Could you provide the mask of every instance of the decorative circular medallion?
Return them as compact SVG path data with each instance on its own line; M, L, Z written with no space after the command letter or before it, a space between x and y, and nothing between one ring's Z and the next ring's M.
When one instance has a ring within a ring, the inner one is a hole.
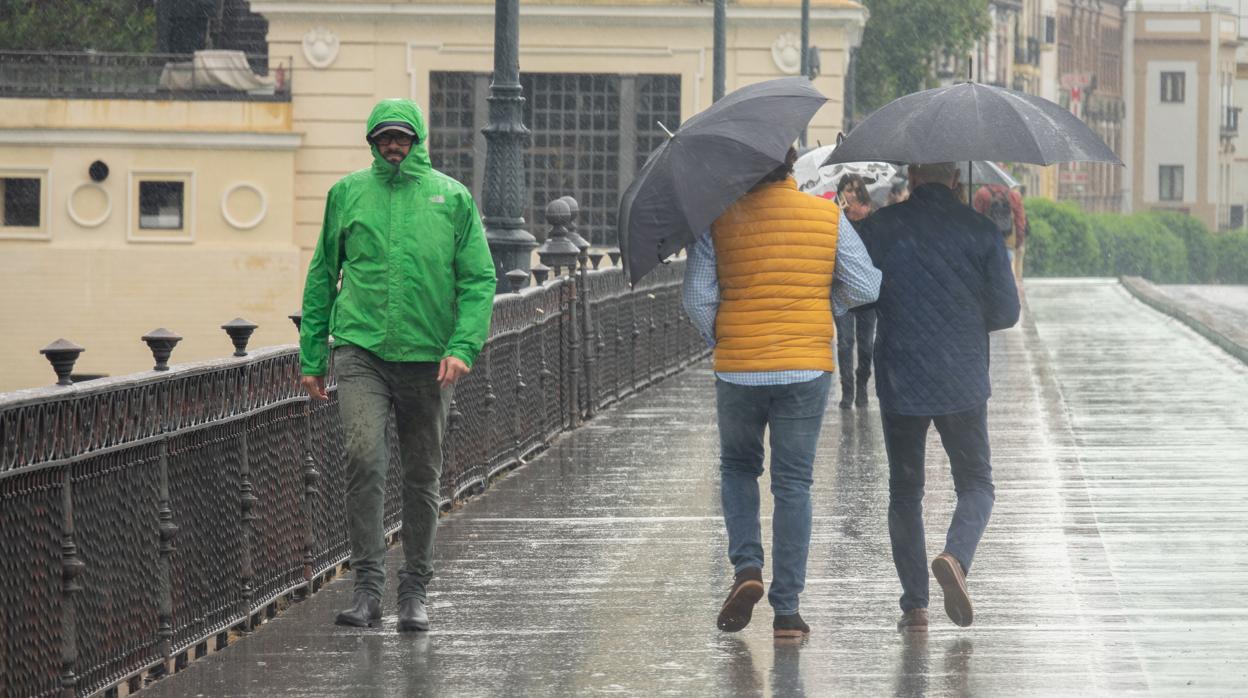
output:
M302 46L304 55L309 64L317 69L323 69L329 67L336 59L339 49L339 39L333 32L324 27L315 27L307 32L302 39Z
M75 224L85 228L94 228L100 226L111 216L112 208L111 196L107 190L98 183L88 181L80 184L71 192L66 201L66 207L68 215Z
M778 36L772 45L771 51L774 64L784 74L795 75L799 73L801 65L801 46L799 37L790 31Z
M230 226L239 230L248 230L257 226L267 216L267 199L263 192L255 185L248 183L237 183L226 189L222 196L221 203L221 212L223 217ZM240 216L250 216L250 218L240 220Z

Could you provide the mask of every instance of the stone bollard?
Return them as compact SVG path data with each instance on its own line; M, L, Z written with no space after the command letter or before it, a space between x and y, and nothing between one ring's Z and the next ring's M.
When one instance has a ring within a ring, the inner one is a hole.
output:
M505 273L513 293L519 294L527 282L529 277L529 273L521 269L516 269Z
M51 364L58 378L56 385L61 386L72 386L73 382L70 376L77 358L86 349L64 338L60 338L39 351Z
M258 326L240 317L238 317L221 326L228 334L235 348L234 357L242 357L247 355L246 349L250 337L254 331Z
M149 346L155 361L154 371L168 371L168 361L174 348L183 338L167 329L162 327L152 331L140 338Z
M551 272L550 268L543 264L540 263L532 267L532 273L538 286L544 285Z

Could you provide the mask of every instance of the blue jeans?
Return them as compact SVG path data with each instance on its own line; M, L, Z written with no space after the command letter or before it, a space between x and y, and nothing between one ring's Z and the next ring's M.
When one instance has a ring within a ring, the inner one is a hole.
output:
M716 388L721 450L721 501L729 542L729 557L736 572L752 567L763 568L764 556L761 539L759 477L763 473L764 431L770 427L771 465L771 491L774 498L772 583L767 597L777 616L797 613L805 576L811 526L810 491L814 458L828 396L831 374L827 373L810 382L769 386L741 386L717 379Z
M934 422L950 462L957 502L946 538L945 550L958 560L965 572L969 573L975 550L988 522L995 501L985 404L964 412L937 416L912 416L881 412L885 444L890 468L888 521L893 557L903 591L900 603L903 612L928 606L929 581L922 508L925 480L925 449L928 426Z

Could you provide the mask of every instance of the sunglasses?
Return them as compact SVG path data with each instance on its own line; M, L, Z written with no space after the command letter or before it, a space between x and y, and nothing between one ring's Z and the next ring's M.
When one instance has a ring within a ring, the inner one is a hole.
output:
M414 141L414 137L406 134L384 132L374 137L373 141L376 145L385 146L393 144L405 147L411 145Z

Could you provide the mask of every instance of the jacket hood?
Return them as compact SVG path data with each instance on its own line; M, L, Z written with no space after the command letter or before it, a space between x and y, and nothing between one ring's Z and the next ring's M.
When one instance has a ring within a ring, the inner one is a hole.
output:
M373 157L372 171L377 175L392 181L404 178L419 179L429 173L432 169L427 146L428 132L423 115L418 105L414 101L407 99L396 98L383 100L374 107L368 119L365 133L366 137L379 123L390 121L399 121L409 124L418 135L405 159L396 167L383 158L375 145L369 144Z

